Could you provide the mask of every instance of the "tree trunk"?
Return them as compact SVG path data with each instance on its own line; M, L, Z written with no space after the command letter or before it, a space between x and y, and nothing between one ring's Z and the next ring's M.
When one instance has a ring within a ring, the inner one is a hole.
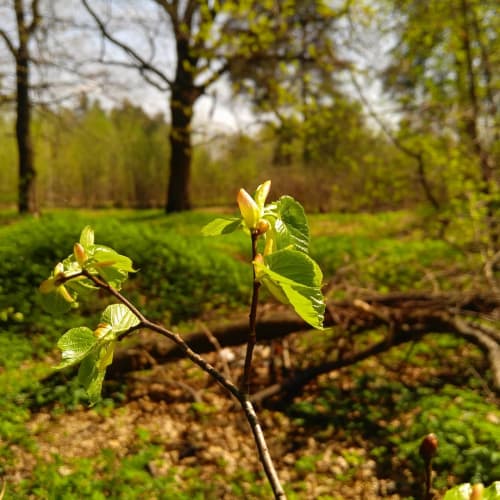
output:
M191 171L192 150L191 137L191 123L193 112L194 102L186 89L181 89L172 90L170 109L171 111L171 129L169 138L171 150L166 212L170 213L183 211L191 209L191 204L189 188Z
M465 130L471 142L474 151L478 158L479 162L483 186L481 190L488 199L495 190L493 184L495 183L494 172L489 152L483 147L479 131L480 129L480 105L476 81L477 76L475 71L471 35L471 25L470 15L472 10L467 0L461 0L461 7L463 24L462 39L462 44L465 55L468 101L470 108L466 110L465 123ZM487 216L487 223L489 231L489 235L493 249L497 248L499 237L500 239L497 210L491 200L487 200L486 204Z
M36 213L38 209L36 197L36 173L34 165L32 148L30 127L31 123L31 104L29 96L29 66L28 35L24 21L24 13L20 4L16 3L16 12L18 25L19 43L16 58L16 82L17 86L16 117L16 136L18 152L18 171L19 175L18 190L18 209L20 213Z
M191 55L188 41L181 37L177 42L177 56L178 60L175 79L173 83L170 105L171 117L171 129L169 138L171 147L170 168L166 209L167 213L179 212L191 209L191 202L189 189L192 157L191 126L196 99L200 96L201 90L195 86L192 68L196 68L196 58Z

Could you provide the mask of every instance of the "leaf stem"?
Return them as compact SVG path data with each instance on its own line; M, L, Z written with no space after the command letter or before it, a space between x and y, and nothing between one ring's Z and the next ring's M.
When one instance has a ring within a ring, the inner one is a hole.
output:
M250 392L250 383L253 351L257 341L256 332L256 323L258 303L260 284L256 277L255 266L253 266L253 287L251 304L249 316L249 334L246 351L243 377L242 386L248 399L249 398ZM257 255L257 245L258 233L252 232L251 236L252 240L252 264Z
M148 321L145 316L141 313L137 307L133 304L117 290L106 282L104 279L99 278L83 268L81 274L93 282L97 286L105 290L116 298L122 303L138 318L141 323L144 323Z

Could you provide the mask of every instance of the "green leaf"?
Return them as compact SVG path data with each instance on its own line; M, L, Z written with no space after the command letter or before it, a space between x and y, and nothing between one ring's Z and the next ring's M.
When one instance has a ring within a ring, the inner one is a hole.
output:
M469 500L472 489L471 483L464 483L453 488L447 491L442 500Z
M110 285L117 290L120 290L122 285L128 278L128 273L115 268L116 267L107 267L98 269L98 274Z
M470 483L463 483L452 488L445 493L443 500L468 500L470 499L473 487ZM489 487L485 488L482 492L482 500L500 500L500 481L494 481Z
M499 500L500 498L500 481L495 481L488 487L483 491L483 500Z
M266 208L267 214L267 218L271 224L273 233L272 235L275 241L277 250L283 249L291 245L295 249L308 254L309 244L309 228L306 216L302 205L290 196L282 196L278 201L270 205Z
M124 304L114 304L107 307L104 311L101 317L101 321L111 325L113 333L117 334L126 331L130 328L139 324L139 320Z
M65 286L71 291L75 292L76 296L82 295L86 296L100 289L94 285L89 279L83 279L80 277L75 279L68 281Z
M254 194L254 199L258 206L261 211L263 210L271 185L271 182L272 181L268 180L258 186Z
M131 259L125 256L120 254L111 248L101 245L94 245L91 251L91 255L95 262L100 263L110 263L110 267L114 267L114 268L127 273L131 272L135 272L134 268L133 268Z
M55 369L60 369L77 364L85 358L92 350L97 345L98 341L94 335L93 331L86 327L79 327L68 330L59 340L57 344L58 348L62 351L62 361Z
M77 302L70 302L66 297L71 296L74 300L76 294L68 291L68 289L63 286L59 286L53 291L49 293L40 293L40 298L41 304L44 310L51 314L56 315L60 315L65 313L69 311L73 307L77 306ZM69 295L69 296L65 294L64 289Z
M116 341L103 342L99 347L91 352L82 362L79 369L78 378L79 382L86 390L91 406L98 402L101 397L102 386L107 368L112 362Z
M91 247L94 243L94 233L93 229L89 226L86 226L82 231L80 237L80 243L86 250Z
M217 218L210 222L202 228L201 232L205 236L217 236L223 234L228 234L233 232L237 230L241 227L242 222L242 218Z
M310 257L302 252L290 248L277 251L264 257L265 264L273 271L285 277L290 280L309 287L321 287L323 278L322 272L318 264Z
M128 277L128 272L136 272L133 268L131 259L123 255L108 247L101 245L94 245L88 249L90 260L87 269L96 271L106 282L116 289L120 289L122 284Z
M264 258L264 264L255 263L257 277L280 302L287 304L291 304L297 314L309 324L318 330L323 328L325 305L321 290L322 274L318 265L309 257L305 254L296 250L286 249L269 255Z

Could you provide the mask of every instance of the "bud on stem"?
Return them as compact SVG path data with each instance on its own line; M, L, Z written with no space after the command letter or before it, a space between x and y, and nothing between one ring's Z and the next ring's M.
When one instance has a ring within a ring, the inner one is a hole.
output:
M95 331L94 332L94 336L98 338L102 338L106 335L111 331L112 327L110 324L106 323L99 323Z
M57 293L67 302L71 303L75 302L75 300L68 291L64 285L61 285L57 287Z
M431 500L433 496L431 491L432 487L432 458L436 455L438 447L438 440L436 434L431 433L424 437L421 443L419 450L420 455L424 461L425 468L424 471L425 478L424 491L424 500Z
M469 500L482 500L483 498L484 487L482 483L477 483L472 486L472 489Z
M265 219L260 219L257 224L256 229L257 234L260 235L264 234L265 233L269 230L270 226L270 223Z
M270 190L271 185L271 181L267 180L262 184L258 186L255 193L254 198L260 210L263 210L265 203L266 200Z
M75 243L73 249L75 258L80 266L83 267L85 263L88 259L88 257L84 248L80 243Z
M260 209L255 201L248 193L245 189L241 188L238 193L237 197L237 201L240 209L241 214L245 222L246 226L250 229L255 229L258 222L260 218Z
M421 443L419 451L420 455L425 462L430 462L434 456L437 452L438 444L438 440L436 434L431 433L424 437Z

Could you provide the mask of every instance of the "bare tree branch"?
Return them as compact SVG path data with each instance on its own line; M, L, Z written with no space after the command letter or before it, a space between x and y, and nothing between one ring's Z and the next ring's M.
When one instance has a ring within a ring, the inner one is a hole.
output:
M479 348L485 353L493 374L493 389L500 394L500 332L495 321L474 324L470 318L472 313L480 312L494 317L500 313L500 295L461 295L449 293L431 294L413 292L381 295L365 295L360 299L329 303L328 309L336 314L327 314L324 326L335 326L343 332L352 336L382 327L388 331L385 338L358 351L350 344L351 353L332 347L332 354L337 353L335 357L295 372L291 379L265 390L265 395L259 394L258 399L266 398L274 395L298 392L308 383L323 374L349 366L408 342L416 342L429 333L454 334L464 338ZM173 345L145 339L140 341L139 346L123 351L118 351L110 370L119 372L143 368L140 356L135 354L144 348L160 362L166 362L183 356L183 351ZM256 333L259 341L280 338L295 332L307 331L309 327L293 313L274 309L259 317ZM248 319L241 317L209 328L222 347L246 344L248 336ZM208 340L205 333L201 331L184 336L185 342L199 353L214 351L213 343Z
M39 9L39 0L32 0L31 6L32 18L31 22L27 27L27 32L32 35L40 23L41 21L41 17Z
M417 170L420 183L428 200L437 211L440 207L440 204L433 193L427 178L426 169L422 151L414 151L406 146L395 136L373 108L365 96L351 69L350 71L351 81L357 92L358 96L365 106L369 114L376 122L384 133L394 145L397 148L405 154L416 160L417 164Z
M17 58L17 50L13 43L7 34L3 29L0 29L0 36L4 41L6 44L9 51L16 60Z
M173 83L165 73L161 71L149 61L145 59L136 51L127 44L119 40L109 32L105 24L95 11L92 9L87 0L81 0L84 6L94 20L102 36L121 49L136 62L135 67L143 74L146 72L151 72L159 78L170 88L172 87Z

